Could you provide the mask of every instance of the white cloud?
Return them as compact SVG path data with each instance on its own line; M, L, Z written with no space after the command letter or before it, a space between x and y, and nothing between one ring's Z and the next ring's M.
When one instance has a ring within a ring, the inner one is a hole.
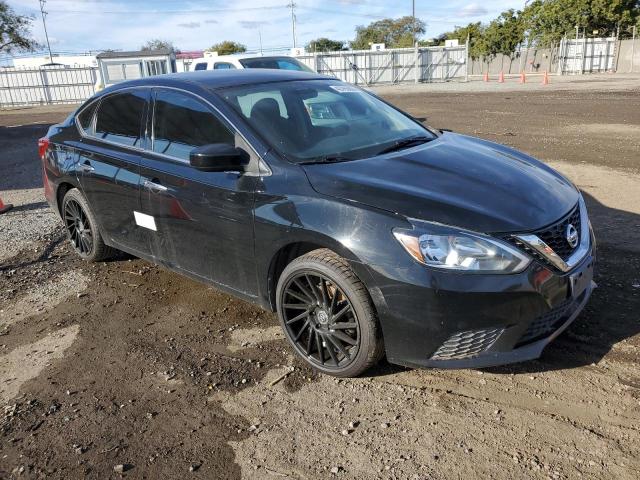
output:
M259 39L256 27L260 27L264 48L291 46L291 16L285 0L237 0L230 2L223 0L193 0L157 2L153 0L49 0L45 6L48 11L47 24L50 37L58 39L55 50L75 52L102 49L135 49L150 39L165 38L184 50L197 50L223 40L239 41L252 49L258 49ZM303 0L296 11L299 26L297 39L299 46L321 36L349 40L354 38L356 25L366 25L375 19L364 15L396 17L411 14L411 2L390 2L383 0ZM434 36L450 29L455 23L465 23L461 18L488 20L508 8L522 8L523 0L484 0L480 3L469 0L452 0L445 2L434 0L416 2L416 15L429 23L426 36ZM35 16L32 28L33 36L39 39L44 37L37 0L7 0L20 14L31 14ZM256 2L261 7L272 7L265 9L256 9ZM119 11L126 14L109 13Z
M198 22L194 22L181 23L177 24L177 26L185 28L192 29L199 28L201 24Z
M477 17L485 15L490 12L483 6L476 3L472 3L463 7L460 12L459 16L464 17Z
M256 29L268 24L270 23L266 21L244 20L240 20L237 22L242 28L249 29Z

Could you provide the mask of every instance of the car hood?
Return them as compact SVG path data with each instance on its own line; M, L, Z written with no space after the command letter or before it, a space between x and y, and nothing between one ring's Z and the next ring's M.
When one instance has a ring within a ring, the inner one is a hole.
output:
M486 233L517 232L535 230L553 223L570 210L578 201L579 193L570 182L551 168L529 156L498 144L453 133L446 133L429 143L390 154L360 160L329 164L303 165L312 186L318 193L375 207L413 218L447 224Z

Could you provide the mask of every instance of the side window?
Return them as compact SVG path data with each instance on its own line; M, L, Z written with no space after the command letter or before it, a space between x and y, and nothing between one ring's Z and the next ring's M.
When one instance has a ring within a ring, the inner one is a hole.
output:
M91 130L93 117L99 102L95 101L90 105L83 110L78 116L78 123L82 129L87 133L92 133Z
M141 123L146 101L146 91L142 90L112 94L105 98L101 103L97 114L95 134L98 138L129 146L140 146Z
M304 68L298 63L290 60L284 59L280 59L276 61L278 68L278 69L289 70L300 71L304 71Z
M204 145L218 143L235 144L235 136L212 112L209 107L192 96L175 91L159 90L156 95L153 124L153 151L162 154L188 161L190 152L196 147Z
M205 62L200 62L195 65L194 71L205 70L207 69L207 63Z
M233 64L225 62L219 62L214 64L214 70L221 69L234 69L236 68Z

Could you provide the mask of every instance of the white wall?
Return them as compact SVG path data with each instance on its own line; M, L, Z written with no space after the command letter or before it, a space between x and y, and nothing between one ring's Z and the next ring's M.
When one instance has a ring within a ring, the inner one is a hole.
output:
M96 55L59 56L53 55L53 62L62 64L66 66L89 66L96 67L97 65ZM50 63L50 59L48 55L44 56L40 56L17 58L13 59L14 68L38 68L43 65Z

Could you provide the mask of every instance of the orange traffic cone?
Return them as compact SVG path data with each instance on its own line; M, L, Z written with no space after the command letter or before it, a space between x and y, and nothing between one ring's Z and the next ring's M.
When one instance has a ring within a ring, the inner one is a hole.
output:
M524 71L522 71L520 75L520 78L519 83L523 84L526 83L526 76Z
M483 77L484 82L489 82L489 76L488 72L486 72Z
M1 198L0 199L0 214L2 214L12 209L14 205L10 204L4 204Z
M499 75L499 77L498 82L500 83L504 83L505 81L504 74L502 70Z
M548 85L550 83L548 73L545 69L542 82L542 85Z

